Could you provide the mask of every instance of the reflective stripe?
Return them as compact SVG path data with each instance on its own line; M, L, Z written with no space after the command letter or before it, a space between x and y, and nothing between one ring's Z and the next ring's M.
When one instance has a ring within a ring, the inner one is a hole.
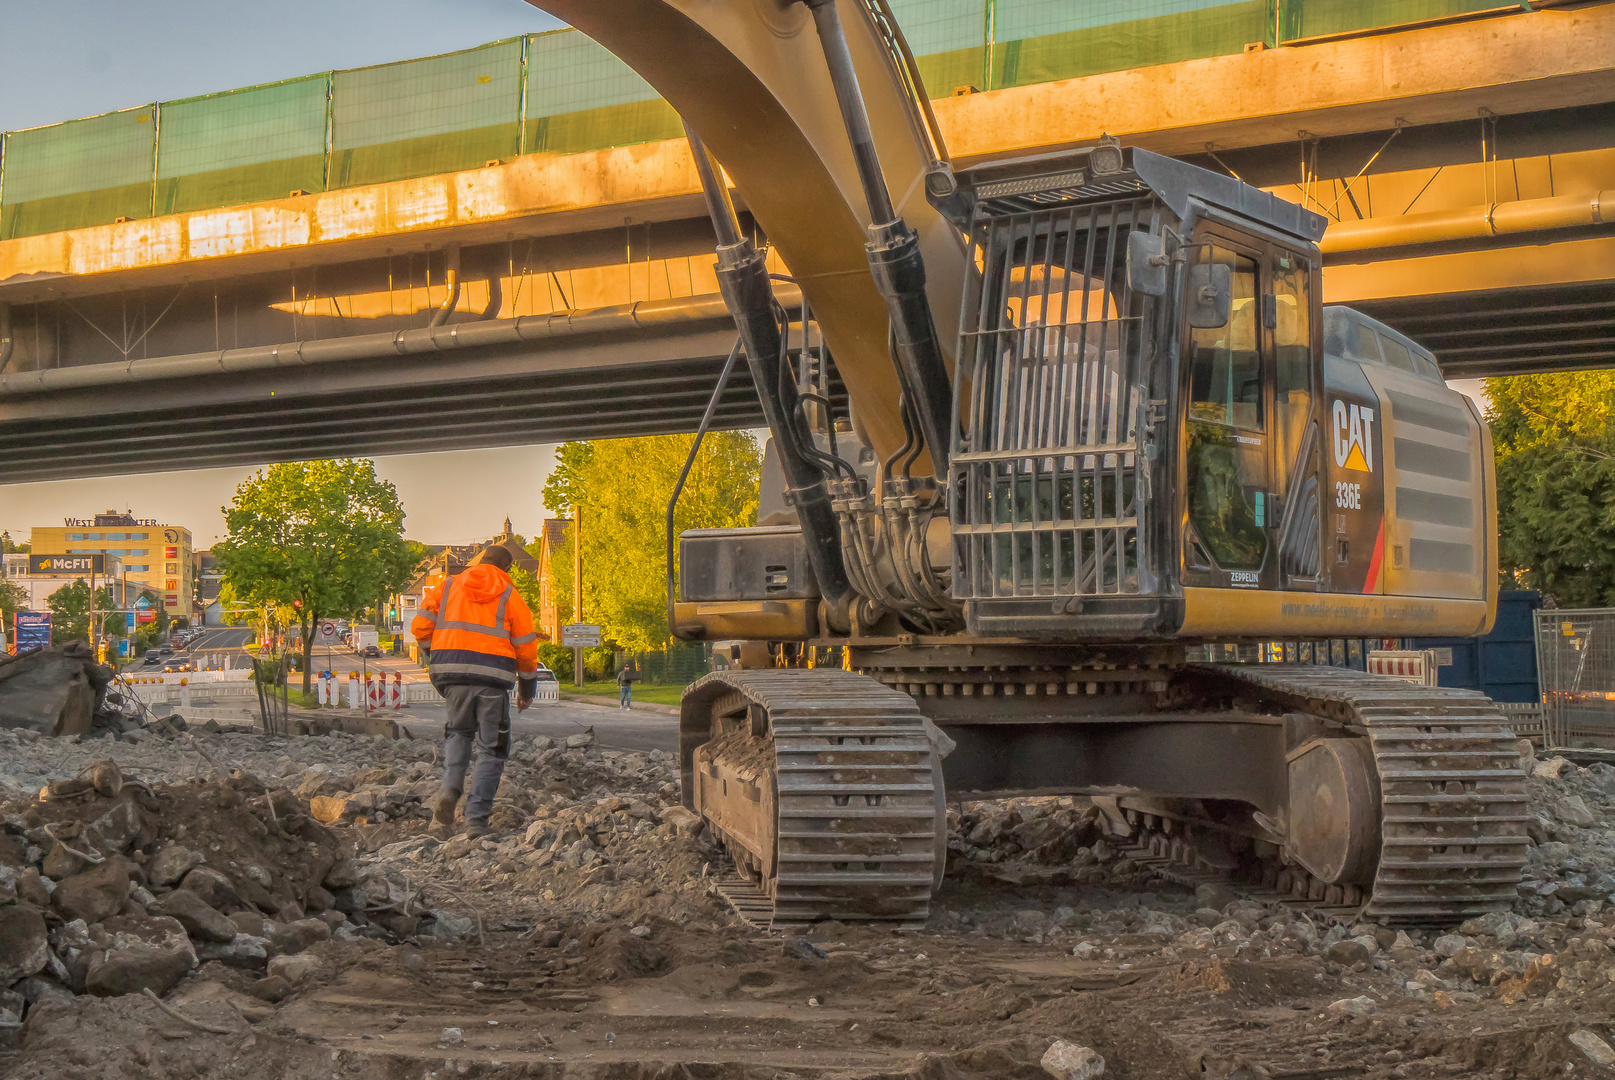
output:
M520 645L533 641L537 639L538 633L536 631L517 637L511 639L513 645Z
M454 578L446 574L444 583L440 591L439 598L439 607L437 613L439 617L446 615L447 611L447 601L451 585Z
M462 630L482 634L496 638L509 639L508 630L487 625L456 621L446 621L435 625L439 628Z
M511 636L505 624L505 614L508 601L513 592L513 586L507 585L506 589L501 595L496 608L494 625L499 628L499 632L508 640Z
M513 673L508 670L488 665L469 663L446 663L435 660L432 665L432 672L434 676L453 674L462 674L483 676L497 679L507 685L512 685L516 679Z
M521 678L528 679L536 679L538 672L535 667L532 671L519 671L518 674Z

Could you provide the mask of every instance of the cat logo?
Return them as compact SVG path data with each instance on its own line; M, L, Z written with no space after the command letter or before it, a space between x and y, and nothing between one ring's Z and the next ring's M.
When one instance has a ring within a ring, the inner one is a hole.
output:
M1368 407L1336 400L1332 405L1334 459L1337 466L1364 472L1373 472L1371 431L1375 412Z

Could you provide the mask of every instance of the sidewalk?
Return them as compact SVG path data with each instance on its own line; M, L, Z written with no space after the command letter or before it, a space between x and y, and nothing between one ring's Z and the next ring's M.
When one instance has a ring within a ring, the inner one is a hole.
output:
M569 693L563 690L560 695L562 699L613 708L619 707L619 700L615 697ZM678 707L646 702L632 702L632 710L654 712L677 717L680 711Z

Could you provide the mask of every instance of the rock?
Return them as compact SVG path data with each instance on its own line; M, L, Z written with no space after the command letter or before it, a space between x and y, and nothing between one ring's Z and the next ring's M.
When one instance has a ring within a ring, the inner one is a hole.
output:
M1569 762L1563 757L1557 756L1539 760L1533 765L1532 776L1543 778L1558 779L1562 770Z
M274 1015L275 1009L263 1000L232 990L217 980L200 978L189 982L171 998L171 1004L182 1006L217 1002L229 1006L250 1023L258 1023Z
M317 796L310 800L310 815L324 824L333 825L344 819L357 816L360 810L354 797L347 795Z
M293 987L299 986L327 972L330 966L320 957L305 953L295 955L274 957L268 962L267 975L273 978L277 977L283 979Z
M1332 1018L1351 1016L1366 1016L1376 1011L1377 1006L1374 999L1365 995L1353 998L1337 1000L1325 1008L1325 1014Z
M182 879L192 868L200 863L202 857L197 853L177 844L170 844L157 853L147 871L147 875L152 884L163 887L171 887Z
M33 976L44 969L50 957L46 926L41 911L31 905L17 904L0 908L0 987L9 986L21 979Z
M1193 914L1193 919L1205 928L1212 928L1221 922L1223 918L1220 910L1208 907L1200 907Z
M112 856L101 864L60 882L51 896L51 903L69 919L80 918L88 924L102 921L122 910L130 892L132 865L121 856Z
M320 885L315 884L308 886L305 896L305 910L312 912L320 912L330 910L334 904L334 897L329 891Z
M264 967L269 957L269 943L267 938L245 934L238 934L228 943L204 943L196 947L197 956L201 961L217 960L229 966L247 969L256 969Z
M54 884L41 876L37 868L29 866L17 877L15 886L18 902L30 904L43 910L50 907Z
M1043 1055L1040 1064L1044 1071L1058 1080L1095 1080L1103 1075L1105 1067L1104 1058L1091 1048L1057 1039Z
M1570 1033L1567 1037L1570 1042L1598 1067L1609 1067L1615 1064L1615 1050L1602 1038L1593 1032L1583 1029Z
M148 909L151 915L172 917L181 924L189 935L203 941L222 943L231 942L239 931L236 923L204 902L193 892L187 889L178 889L155 901Z
M1457 934L1445 934L1436 938L1432 946L1437 955L1444 958L1450 958L1471 944L1464 936Z
M331 938L331 928L324 922L318 919L310 918L279 925L272 926L269 936L270 942L276 953L282 955L291 955L300 953L318 942Z
M471 934L475 925L471 918L458 916L440 910L434 912L435 919L429 931L431 936L448 941L458 940Z
M248 988L248 992L254 997L267 1002L278 1002L282 1000L290 993L293 988L289 982L280 976L272 976L261 979L254 983Z
M90 963L86 978L86 991L99 996L114 996L139 992L148 988L161 997L198 964L198 958L181 924L171 917L118 916L105 921L105 927L112 936L112 947L97 961Z
M440 1034L439 1045L448 1046L458 1046L464 1043L464 1038L462 1029L458 1027L445 1027Z
M582 749L593 745L595 738L592 730L566 737L564 744L567 749Z
M225 875L209 867L197 866L190 870L183 879L183 888L195 894L207 905L227 914L239 910L244 906L233 882Z
M125 853L141 831L140 815L134 804L126 798L91 823L85 831L84 836L102 854Z
M1537 928L1535 923L1512 912L1493 912L1466 920L1458 927L1458 933L1467 936L1485 935L1501 939L1507 939L1522 933L1529 933Z
M352 859L343 858L336 861L324 877L322 883L325 888L334 891L349 888L358 885L360 879L357 865Z
M1583 828L1591 827L1597 819L1579 795L1567 795L1553 801L1550 805L1550 809L1556 819L1568 825Z
M243 911L227 916L236 927L239 933L255 937L269 938L273 925L267 918L253 911Z
M81 856L68 851L67 846L59 840L53 842L41 866L44 875L56 881L73 876L92 864Z
M1220 912L1230 904L1236 902L1239 898L1235 892L1227 886L1216 883L1205 883L1196 888L1195 893L1196 899L1201 907L1212 908Z
M662 810L661 819L664 824L670 824L681 837L696 837L705 825L701 817L682 805L673 805Z

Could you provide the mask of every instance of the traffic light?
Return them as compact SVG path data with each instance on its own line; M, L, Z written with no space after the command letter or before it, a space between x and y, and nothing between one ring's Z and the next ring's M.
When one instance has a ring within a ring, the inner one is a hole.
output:
M397 609L396 605L390 605L388 611L389 621L396 620L397 616Z

